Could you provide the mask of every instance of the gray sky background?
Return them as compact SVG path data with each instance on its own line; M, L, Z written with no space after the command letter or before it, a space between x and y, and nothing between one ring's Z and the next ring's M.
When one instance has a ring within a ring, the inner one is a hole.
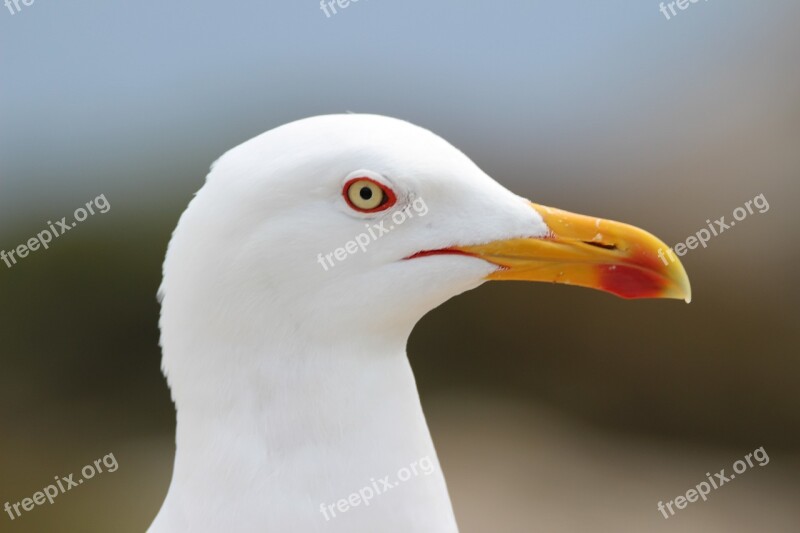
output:
M187 188L196 189L211 162L225 150L271 127L305 116L350 110L395 115L431 128L461 148L500 181L538 199L538 191L578 187L599 178L625 180L691 154L731 145L727 134L776 122L786 124L787 102L797 116L800 87L797 58L800 4L791 0L762 2L698 2L667 22L654 1L494 2L361 0L328 19L313 0L276 2L191 0L146 4L131 1L69 2L38 0L15 15L0 9L0 220L6 224L24 213L37 219L70 210L102 192L130 209L149 209ZM797 141L797 130L774 133L788 143ZM682 185L682 176L672 176L673 184Z

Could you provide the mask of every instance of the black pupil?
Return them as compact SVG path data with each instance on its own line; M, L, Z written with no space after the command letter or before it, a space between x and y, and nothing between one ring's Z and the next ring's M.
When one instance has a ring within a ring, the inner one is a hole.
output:
M365 186L360 189L359 193L360 197L364 200L368 200L372 198L373 194L371 188Z

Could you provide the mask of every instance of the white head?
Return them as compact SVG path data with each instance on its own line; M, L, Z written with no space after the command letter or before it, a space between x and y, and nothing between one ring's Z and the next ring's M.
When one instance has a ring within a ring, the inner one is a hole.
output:
M271 130L229 151L214 164L206 182L183 215L173 237L164 267L162 326L165 371L173 378L172 353L186 353L191 342L203 342L205 334L237 344L256 337L268 327L272 335L300 335L321 340L349 335L368 336L375 333L404 339L421 316L447 299L492 278L554 281L601 288L628 297L649 296L688 297L688 281L679 262L662 266L654 250L668 247L647 233L625 225L538 206L510 192L479 169L469 158L435 134L406 122L381 116L348 114L303 119Z

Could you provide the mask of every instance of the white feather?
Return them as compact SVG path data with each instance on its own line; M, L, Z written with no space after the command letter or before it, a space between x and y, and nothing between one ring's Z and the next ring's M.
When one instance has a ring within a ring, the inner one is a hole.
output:
M479 259L452 255L403 260L416 252L520 236L544 235L548 228L524 200L497 184L457 149L428 131L396 119L370 115L347 114L316 117L291 123L265 133L227 152L212 168L206 182L183 214L170 244L164 267L161 320L163 365L177 409L177 448L173 476L166 500L149 532L248 532L446 533L458 531L443 477L423 414L404 348L413 326L424 314L451 297L479 285L495 267ZM367 215L350 210L341 194L345 177L361 169L381 175L397 194L398 203L386 212ZM427 456L434 462L435 472L413 478L364 504L326 519L319 506L338 502L372 482ZM318 261L318 254L327 254L418 198L423 198L429 213L408 220L326 271Z

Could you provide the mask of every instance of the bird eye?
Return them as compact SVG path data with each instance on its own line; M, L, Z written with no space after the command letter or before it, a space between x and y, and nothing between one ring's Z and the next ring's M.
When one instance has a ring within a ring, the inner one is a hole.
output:
M393 192L387 187L369 178L362 177L349 180L344 187L343 194L349 206L354 209L361 212L372 212L381 211L390 207L396 202L396 198Z

